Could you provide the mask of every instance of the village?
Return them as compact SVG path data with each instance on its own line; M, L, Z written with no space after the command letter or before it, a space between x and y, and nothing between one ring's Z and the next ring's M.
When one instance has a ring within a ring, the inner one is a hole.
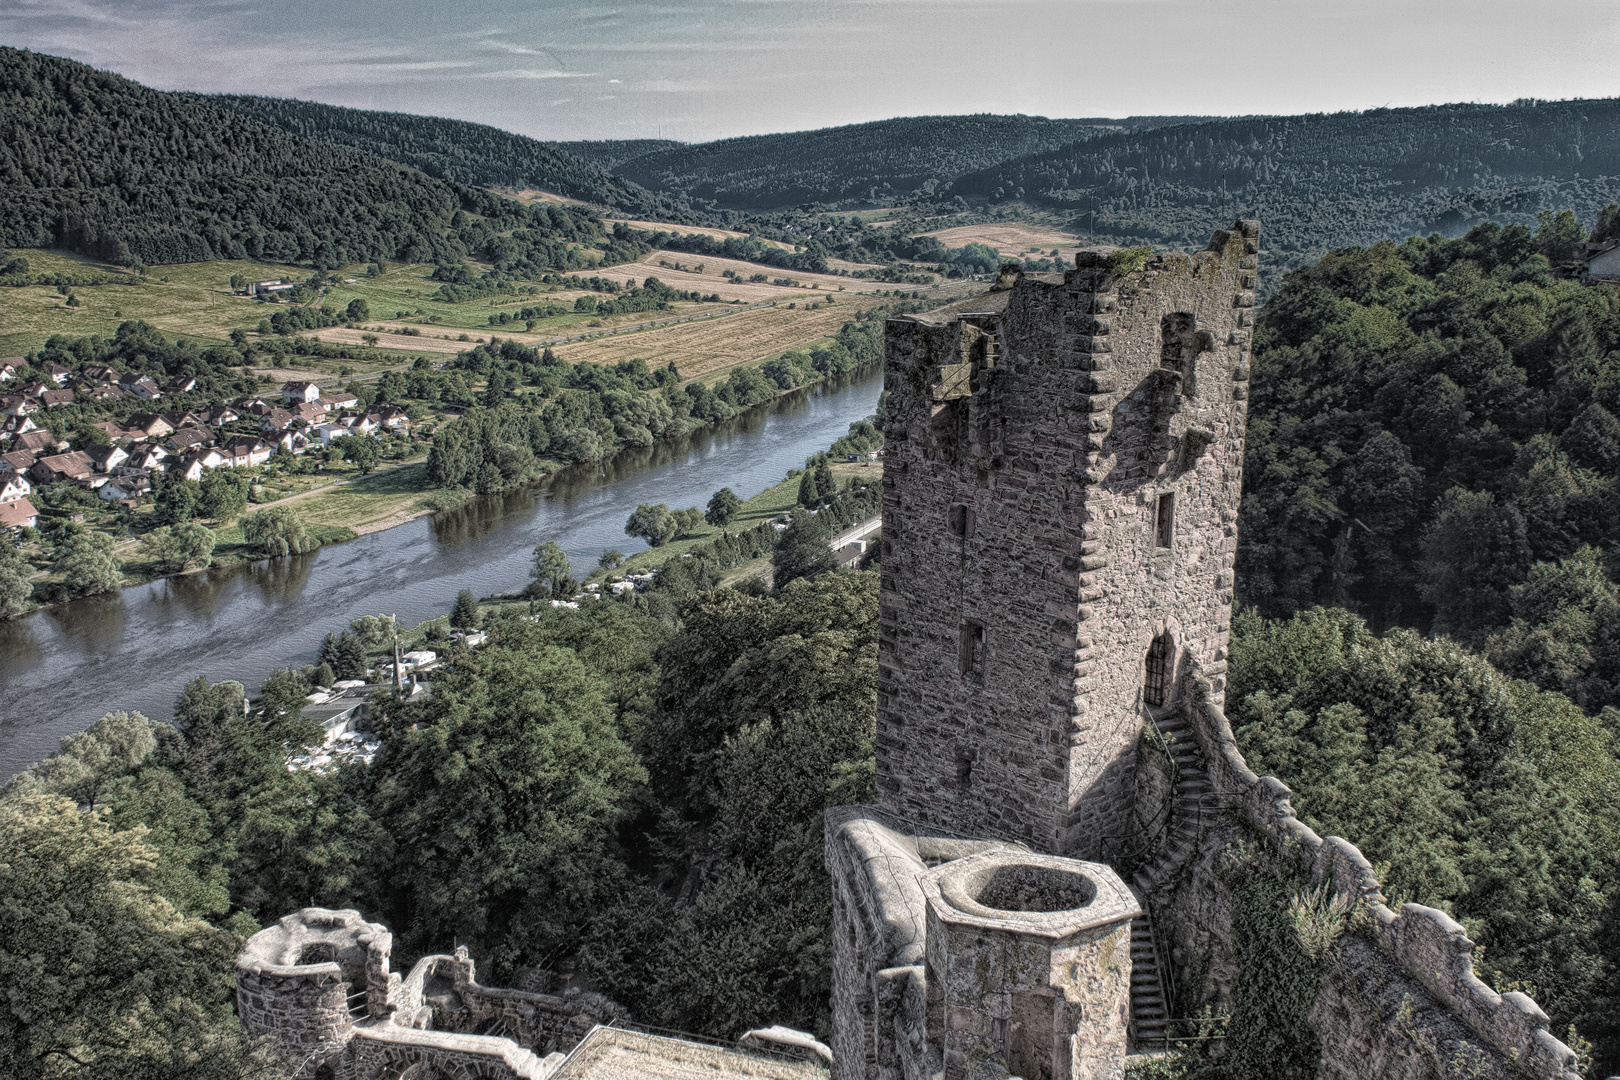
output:
M27 364L23 357L0 359L0 506L0 529L36 528L39 514L30 499L38 487L62 483L95 493L102 501L133 508L167 477L198 481L211 469L262 467L279 451L294 459L314 450L326 451L334 440L347 436L372 437L384 432L409 436L411 423L404 409L388 405L367 408L353 392L323 391L315 381L300 380L284 383L277 394L245 397L207 407L161 411L162 400L193 392L197 380L182 377L160 387L150 376L95 364L74 369L54 364L47 371L51 381L13 387ZM72 441L42 423L42 413L78 402L103 402L131 398L152 402L152 410L133 413L125 422L103 421L89 426L106 437L89 448L71 449Z

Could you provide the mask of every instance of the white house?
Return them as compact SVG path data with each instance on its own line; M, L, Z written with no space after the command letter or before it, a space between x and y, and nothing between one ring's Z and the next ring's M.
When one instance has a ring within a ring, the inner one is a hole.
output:
M1616 244L1604 250L1591 254L1586 261L1584 277L1586 281L1620 281L1620 244Z
M281 389L281 393L286 400L291 403L313 402L320 399L320 388L316 383L305 381L292 381L284 384Z
M260 440L240 440L232 442L220 451L226 466L233 467L245 467L261 465L268 461L274 450L274 444Z
M122 464L128 460L129 455L122 447L115 443L96 447L88 451L95 471L106 473Z
M100 498L109 502L115 502L135 499L150 492L151 486L149 478L143 475L130 474L113 477L101 486L98 492Z
M12 502L26 498L32 493L32 486L27 477L19 473L0 474L0 503Z

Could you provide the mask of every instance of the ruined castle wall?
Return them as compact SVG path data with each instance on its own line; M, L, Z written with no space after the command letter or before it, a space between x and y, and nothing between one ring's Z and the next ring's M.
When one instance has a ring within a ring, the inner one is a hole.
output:
M554 1072L561 1058L547 1062L507 1039L421 1030L391 1025L357 1028L341 1064L345 1080L369 1080L398 1075L420 1065L420 1072L409 1074L462 1080L544 1080Z
M463 946L453 955L430 955L418 961L401 986L401 1025L425 1027L430 1018L436 1027L459 1033L481 1033L497 1026L521 1046L540 1054L571 1051L595 1026L630 1020L628 1011L602 995L573 988L560 995L485 986L476 981L476 965ZM406 1018L415 1016L420 1022L412 1024Z
M341 1050L353 1032L347 1001L350 988L337 963L304 966L296 972L237 968L237 1010L242 1027L251 1034L270 1036L280 1052L297 1063Z
M1194 662L1218 677L1226 658L1258 226L1244 222L1199 254L1156 256L1127 273L1105 256L1085 254L1061 282L1020 278L1003 314L934 325L915 319L890 321L887 341L883 560L878 727L878 798L897 813L972 833L1019 839L1042 851L1096 858L1129 830L1133 760L1141 720L1144 661L1155 638L1167 634L1169 685ZM1172 523L1160 532L1160 506Z
M1548 1031L1548 1019L1531 998L1519 993L1498 994L1473 974L1473 946L1462 927L1441 911L1412 903L1390 911L1370 864L1353 845L1338 837L1321 838L1293 814L1289 789L1274 777L1258 777L1245 763L1224 714L1201 679L1194 681L1186 714L1207 757L1211 782L1231 807L1225 822L1204 835L1200 849L1179 877L1150 898L1155 931L1176 969L1183 999L1176 1004L1183 1017L1204 1001L1224 1010L1236 980L1244 976L1230 950L1233 917L1221 863L1231 845L1248 844L1298 877L1305 888L1325 885L1334 893L1355 899L1358 910L1340 940L1333 966L1324 977L1308 1020L1323 1046L1319 1080L1379 1080L1386 1077L1426 1079L1455 1075L1577 1080L1574 1053Z
M932 1080L940 1071L939 1032L928 1034L926 1015L928 985L925 972L926 902L921 880L928 867L985 851L1020 851L1026 849L998 842L970 840L900 819L874 806L856 805L827 811L826 862L834 892L832 935L832 1047L834 1080Z

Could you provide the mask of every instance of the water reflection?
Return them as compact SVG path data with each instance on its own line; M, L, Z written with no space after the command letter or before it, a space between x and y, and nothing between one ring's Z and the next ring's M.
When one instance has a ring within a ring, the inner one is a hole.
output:
M0 620L0 681L4 680L11 672L24 670L39 662L42 650L32 627L32 620Z
M121 593L108 593L89 597L67 604L57 605L46 610L46 614L62 634L92 651L109 648L117 644L122 637L126 607Z
M171 612L169 617L180 617L186 613L205 619L212 619L219 609L220 603L239 576L240 570L236 567L212 567L200 572L164 579L159 590L154 590L148 599L155 604L172 604L185 610Z
M283 603L295 599L303 592L320 551L309 552L249 563L246 571L266 603L273 605Z

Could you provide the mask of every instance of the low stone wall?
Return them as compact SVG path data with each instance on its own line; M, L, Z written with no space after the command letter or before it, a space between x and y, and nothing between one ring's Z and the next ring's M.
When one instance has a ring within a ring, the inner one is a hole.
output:
M356 1028L343 1061L348 1080L372 1080L379 1077L396 1076L412 1066L424 1065L423 1075L468 1080L547 1080L562 1062L562 1054L544 1060L504 1038L420 1030L384 1023Z
M1289 789L1275 777L1259 777L1246 764L1222 709L1211 698L1207 682L1198 678L1187 711L1191 727L1206 756L1212 788L1228 799L1233 822L1264 837L1266 850L1305 880L1357 901L1361 913L1341 940L1338 963L1326 976L1309 1019L1323 1046L1320 1080L1354 1080L1451 1075L1527 1077L1537 1080L1579 1080L1574 1052L1548 1032L1548 1018L1532 999L1521 993L1498 994L1475 975L1472 965L1473 944L1461 926L1441 910L1405 903L1397 913L1386 906L1373 867L1351 843L1339 837L1321 838L1293 814ZM1178 943L1177 969L1196 956L1207 964L1224 964L1224 970L1206 974L1203 990L1219 992L1238 974L1230 956L1230 918L1214 864L1231 829L1212 832L1184 878L1152 902L1156 923L1167 921ZM1193 934L1201 935L1210 952L1202 953Z
M480 985L476 978L476 965L463 947L453 955L430 955L418 961L400 987L401 1012L414 1016L416 1027L446 1025L451 1030L464 1033L482 1033L495 1027L522 1046L544 1054L571 1051L590 1030L599 1024L611 1025L631 1020L627 1010L602 995L571 989L560 996ZM436 1020L431 1016L435 997L451 997L453 1007L441 1010Z

